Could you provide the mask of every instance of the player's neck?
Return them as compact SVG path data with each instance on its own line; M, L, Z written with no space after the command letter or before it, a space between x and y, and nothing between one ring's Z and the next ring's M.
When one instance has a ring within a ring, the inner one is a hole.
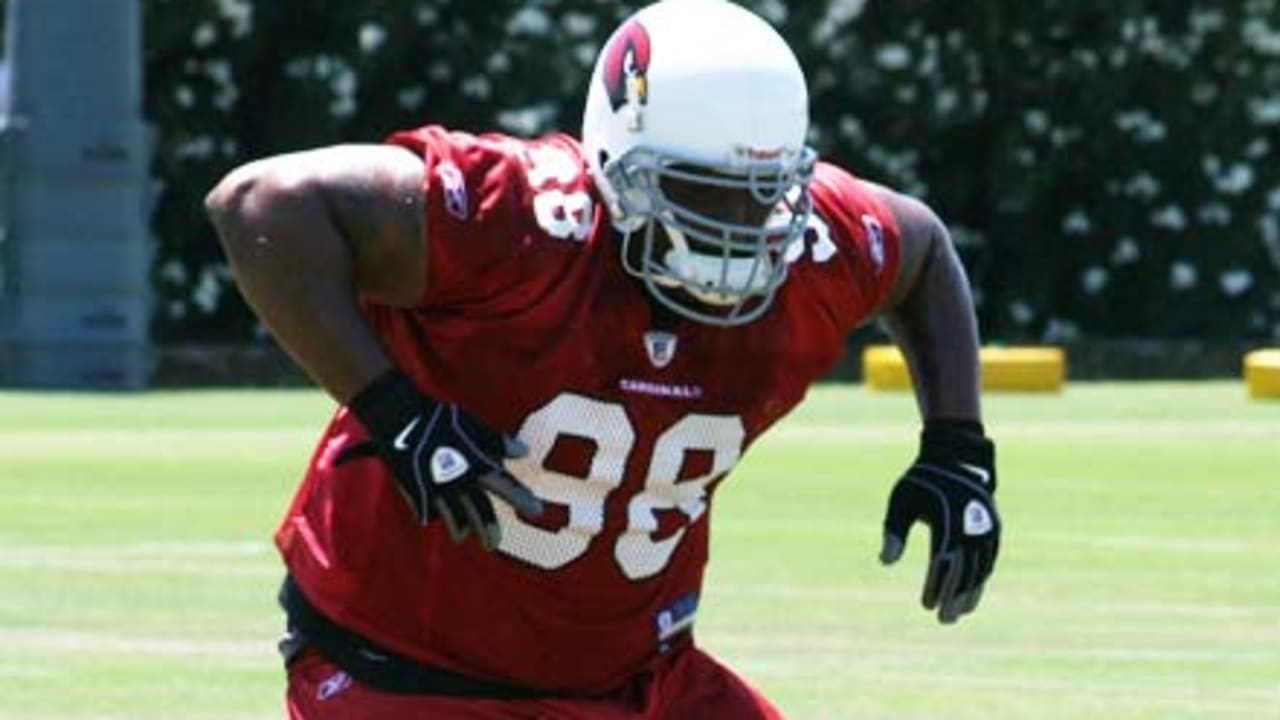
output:
M688 320L654 297L649 291L645 290L644 293L649 309L651 329L666 332L675 332L688 324Z

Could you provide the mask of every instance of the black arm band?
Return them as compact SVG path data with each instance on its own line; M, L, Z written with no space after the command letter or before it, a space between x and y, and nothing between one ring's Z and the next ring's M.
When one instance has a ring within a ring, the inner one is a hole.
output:
M393 369L380 376L359 392L347 405L374 439L389 440L415 417L423 413L430 401L418 389L412 379L399 370Z
M946 418L933 418L925 421L923 429L927 432L933 431L939 433L961 433L985 438L985 430L983 425L979 420Z
M982 423L975 420L947 419L930 419L925 422L923 430L920 435L919 458L936 462L943 461L962 461L989 468L994 464L994 444L986 437Z

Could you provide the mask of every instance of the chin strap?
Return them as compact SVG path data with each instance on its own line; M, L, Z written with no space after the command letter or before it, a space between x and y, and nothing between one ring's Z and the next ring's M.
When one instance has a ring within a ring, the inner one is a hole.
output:
M773 270L770 259L764 256L730 259L726 261L722 256L694 252L681 231L664 223L664 228L673 245L665 254L662 260L672 277L654 275L655 282L671 287L681 287L702 302L724 306L739 304L744 297L766 293ZM715 288L733 288L734 294L719 293Z

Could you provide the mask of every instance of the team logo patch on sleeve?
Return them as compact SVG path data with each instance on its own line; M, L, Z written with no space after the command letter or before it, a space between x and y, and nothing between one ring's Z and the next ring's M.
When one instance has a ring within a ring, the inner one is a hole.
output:
M867 237L869 252L877 274L882 272L885 260L884 236L883 227L879 220L870 214L862 214L861 219Z
M464 177L458 166L451 162L443 162L437 167L436 172L441 182L445 209L452 216L461 221L466 221L469 216L469 200Z

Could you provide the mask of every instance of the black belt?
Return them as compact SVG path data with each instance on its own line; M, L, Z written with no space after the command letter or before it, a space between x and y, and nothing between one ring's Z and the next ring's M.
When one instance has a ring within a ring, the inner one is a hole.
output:
M305 597L291 576L286 575L279 594L280 603L287 613L290 630L302 635L304 643L311 646L357 681L384 692L403 694L422 694L483 699L521 699L570 697L565 694L474 678L421 664L411 659L380 647L360 635L337 624L320 613Z

